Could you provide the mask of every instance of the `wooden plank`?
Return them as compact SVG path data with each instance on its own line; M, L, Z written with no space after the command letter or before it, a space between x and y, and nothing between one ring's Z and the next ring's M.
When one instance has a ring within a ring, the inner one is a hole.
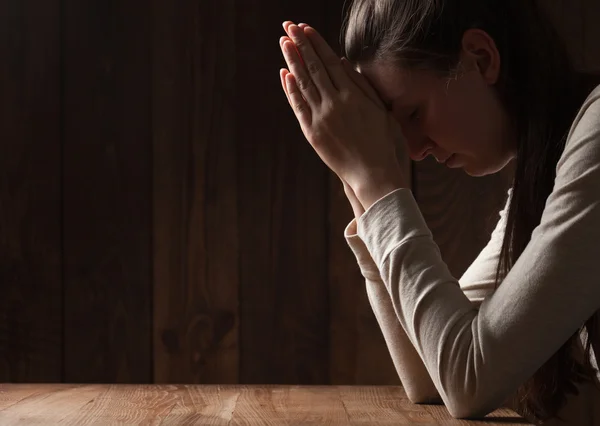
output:
M62 384L55 384L45 385L42 387L36 384L22 384L12 385L0 384L0 411L27 399L38 395L44 393L56 391L64 388L66 386Z
M514 411L504 408L498 409L489 414L482 420L465 420L452 418L444 405L425 405L423 406L432 417L438 420L444 420L444 423L452 426L484 426L492 424L503 424L526 425L530 424L521 417L517 415Z
M64 166L65 334L65 380L71 382L130 382L145 383L151 381L150 278L151 174L151 95L150 9L145 1L96 0L92 1L64 0L64 15Z
M133 385L111 385L103 387L96 397L62 422L67 425L77 426L82 425L99 425L114 424L135 425L164 424L160 421L165 419L180 399L175 386Z
M329 216L330 220L329 249L329 277L332 296L330 300L331 311L330 318L330 383L338 385L399 385L400 381L391 359L382 334L367 297L365 282L357 265L356 260L344 238L344 229L353 218L353 214L338 178L331 177Z
M303 136L281 88L278 71L285 64L278 46L278 40L284 33L280 24L286 19L309 23L317 28L323 23L322 2L315 0L299 3L250 0L237 3L236 53L238 74L236 93L238 104L236 111L238 155L240 253L241 345L241 383L286 383L315 384L326 383L328 379L328 334L329 296L327 269L327 222L328 172Z
M0 382L60 381L62 369L62 333L61 213L60 78L60 7L58 1L11 0L0 2L0 54L3 59L0 68L0 258Z
M348 200L344 193L343 186L338 177L330 173L329 204L329 239L328 246L330 298L330 323L329 362L330 366L329 383L337 385L366 384L385 384L400 383L385 344L384 339L368 301L364 280L357 265L356 260L344 238L344 229L354 216ZM328 2L326 12L326 25L320 30L340 56L342 50L339 44L339 34L341 23L343 2Z
M181 397L161 425L200 424L210 426L230 426L232 421L233 417L239 397L244 389L237 386L184 386L186 387L177 393Z
M444 259L453 275L458 278L472 262L489 240L491 232L498 220L498 214L505 202L510 173L510 168L491 176L475 178L468 176L461 170L451 170L430 158L415 164L414 183L417 201Z
M0 412L0 423L4 426L22 425L43 424L73 424L70 420L77 416L82 408L93 401L104 389L99 385L91 385L89 386L80 386L48 390L26 399L5 409Z
M278 426L283 424L292 425L344 425L349 424L345 408L337 392L316 387L271 387L267 388L261 387L253 387L244 389L237 401L231 425L241 426L262 425Z
M150 424L173 425L187 424L228 425L391 425L444 424L457 426L514 424L523 425L528 424L513 412L505 409L497 410L480 420L460 420L452 418L444 406L418 405L410 403L401 387L386 387L288 386L213 386L171 385L98 385L89 386L55 385L37 385L35 395L0 411L1 424L32 425L42 422L82 426L112 424ZM15 385L1 386L1 391L11 394L21 392L21 388Z
M354 216L340 181L335 175L330 175L329 230L329 277L332 296L330 300L330 383L340 385L399 385L400 381L393 364L378 324L370 306L366 292L365 283L356 263L356 259L344 239L344 230ZM340 53L339 32L341 26L343 1L327 2L327 23L325 27L330 43ZM410 186L411 170L412 166L404 145L400 143L397 148L398 159L405 173L405 177Z
M364 281L356 265L356 261L343 236L343 231L354 216L343 190L343 186L335 176L330 177L330 197L329 212L330 228L329 255L330 285L332 290L331 307L330 376L331 384L388 385L399 385L400 383L378 324L368 301ZM343 2L336 2L332 4L328 3L327 14L330 43L338 47L339 30L343 16L342 11ZM397 149L398 160L404 169L407 185L411 185L412 164L404 144L399 142Z
M600 74L600 27L597 22L600 20L600 2L597 0L579 0L583 2L582 9L583 31L583 45L582 49L585 56L584 60L585 66L585 70L596 74Z
M235 91L234 1L230 0L167 2L156 0L154 4L154 78L153 82L154 186L154 372L156 382L215 383L237 383L239 379L238 308L238 225L235 120L235 104L242 103Z
M584 43L584 3L589 0L539 0L538 3L548 15L566 44L574 64L576 68L581 70L586 68L586 61ZM594 2L597 0L590 0L589 1Z
M436 418L429 413L424 406L412 404L408 399L402 389L398 387L340 387L340 395L348 414L350 425L399 425L432 424Z

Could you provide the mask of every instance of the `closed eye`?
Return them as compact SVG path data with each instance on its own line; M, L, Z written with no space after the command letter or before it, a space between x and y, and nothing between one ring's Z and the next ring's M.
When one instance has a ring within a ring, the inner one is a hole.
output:
M409 119L412 121L415 121L419 119L419 109L417 108L409 115Z

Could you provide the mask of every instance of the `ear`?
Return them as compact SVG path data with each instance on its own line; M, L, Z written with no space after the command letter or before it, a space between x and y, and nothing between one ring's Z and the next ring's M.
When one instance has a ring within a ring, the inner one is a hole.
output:
M501 68L501 58L495 42L491 36L485 31L478 29L469 29L464 33L462 41L461 62L474 65L483 78L488 84L493 85L498 81Z

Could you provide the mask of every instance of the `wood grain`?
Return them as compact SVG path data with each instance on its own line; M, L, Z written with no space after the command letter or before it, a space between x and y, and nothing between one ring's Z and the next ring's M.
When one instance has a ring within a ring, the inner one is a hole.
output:
M329 283L331 291L330 308L330 380L330 384L339 385L380 385L401 384L392 362L380 329L367 298L365 282L357 265L356 260L344 237L344 229L353 218L353 214L338 177L331 177L329 212L330 223L329 244Z
M330 222L329 245L329 281L332 294L330 301L330 384L339 385L400 385L399 380L384 339L367 297L365 283L352 253L344 237L344 229L354 217L341 183L337 177L331 177L330 188L329 218ZM411 167L410 163L402 153L400 159L409 177Z
M232 424L241 426L261 424L276 426L284 424L311 425L334 425L347 424L348 418L343 404L336 392L328 392L318 387L271 387L267 388L247 387L240 395L235 408Z
M400 383L375 317L368 301L364 280L357 265L356 260L344 237L344 230L353 217L352 209L344 193L343 186L337 176L329 174L329 228L328 243L330 303L329 336L329 383L336 385L387 385ZM342 49L338 42L342 18L343 1L327 2L325 27L320 31L325 34L336 51L341 55ZM399 147L403 162L406 168L407 176L410 176L410 163L403 154L403 147Z
M585 35L584 28L584 5L588 2L594 2L597 0L538 0L538 3L548 15L566 44L574 64L577 69L584 70L586 66L586 61L584 47L584 39Z
M340 391L341 398L348 413L352 425L369 425L376 424L380 425L411 424L428 424L435 423L435 419L448 419L447 411L434 418L423 406L415 405L410 402L401 388L397 387L361 387L359 391L352 387L343 387Z
M236 130L238 170L240 249L241 361L241 383L281 383L322 384L328 381L328 338L329 293L327 274L327 220L328 172L303 136L281 87L278 71L285 64L277 41L284 34L281 24L285 19L309 23L319 29L323 22L321 1L312 0L299 3L250 0L237 3L236 10L237 103L236 114Z
M600 76L600 25L598 25L600 18L600 2L597 0L584 0L581 13L582 13L583 23L583 44L582 49L584 53L584 66L586 71Z
M186 386L176 394L180 397L162 424L167 425L200 424L210 426L231 425L235 409L240 395L243 391L243 388L235 386L215 386L209 387Z
M239 378L239 305L237 176L235 126L235 106L240 101L235 91L234 1L208 0L210 1L154 2L154 77L153 81L154 217L153 221L154 243L153 259L154 281L154 372L156 382L219 383L237 383Z
M75 426L87 424L103 425L116 423L128 425L135 424L143 425L152 424L158 424L169 415L174 406L181 401L181 397L176 391L176 386L132 385L94 387L97 391L96 395L91 399L79 410L63 420L64 424Z
M357 265L356 260L344 237L344 230L354 216L348 200L344 193L343 186L337 176L330 174L329 220L329 283L331 291L330 308L330 384L339 385L399 385L400 381L391 359L382 334L367 297L365 283ZM343 2L327 2L326 16L327 22L325 30L331 43L341 55L342 48L337 41L343 17L342 12ZM404 144L400 142L397 147L398 160L402 166L407 184L411 184L412 165Z
M63 30L64 70L64 184L65 334L65 380L71 382L130 382L145 383L151 381L151 337L150 322L151 282L150 231L151 209L151 126L150 91L151 63L150 10L145 1L96 0L92 1L65 0Z
M62 309L61 234L60 199L61 195L60 96L60 10L58 1L7 0L0 4L0 139L0 382L60 381L62 368Z
M37 396L41 394L45 394L59 390L64 389L65 385L63 384L46 384L43 386L28 384L11 384L10 389L7 387L0 386L0 410L3 410L15 404L25 400L25 399Z
M78 417L81 410L101 394L103 388L98 385L90 385L88 386L82 386L62 387L52 386L48 392L34 392L31 396L20 401L0 411L0 424L8 426L26 424L73 424L71 420Z
M84 426L114 424L143 425L190 425L194 424L213 425L388 425L442 424L453 426L514 424L523 425L528 424L509 410L497 410L479 421L454 420L443 406L412 405L400 387L299 386L213 386L165 385L0 385L0 398L16 400L14 404L4 407L0 405L0 421L4 425L60 424ZM30 397L22 398L23 393L30 393Z

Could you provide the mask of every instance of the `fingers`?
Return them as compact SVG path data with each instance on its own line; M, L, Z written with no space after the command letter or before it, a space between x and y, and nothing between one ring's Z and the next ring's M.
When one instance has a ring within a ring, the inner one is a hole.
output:
M313 28L307 25L304 28L304 33L310 41L316 53L326 68L332 82L336 88L340 91L348 89L349 78L342 66L341 60L334 51L319 33Z
M386 109L385 105L375 90L364 76L355 70L347 59L342 58L342 65L344 69L353 82L361 89L366 96L382 109Z
M312 113L309 105L303 97L294 75L288 72L285 76L285 84L292 108L298 120L303 128L307 128L312 123Z
M313 79L309 74L302 60L300 55L296 49L299 48L292 41L286 40L282 40L282 50L290 72L294 75L297 86L306 100L313 105L317 105L321 103L321 95Z
M315 50L311 42L305 34L304 30L296 25L292 24L287 26L287 32L297 49L305 64L305 68L308 74L320 92L324 94L331 94L338 93L332 81L325 65ZM296 77L300 78L293 70L292 72Z
M290 73L289 72L287 69L281 69L280 72L280 76L282 87L287 99L290 106L292 106L290 98L288 94L286 83L286 75Z

